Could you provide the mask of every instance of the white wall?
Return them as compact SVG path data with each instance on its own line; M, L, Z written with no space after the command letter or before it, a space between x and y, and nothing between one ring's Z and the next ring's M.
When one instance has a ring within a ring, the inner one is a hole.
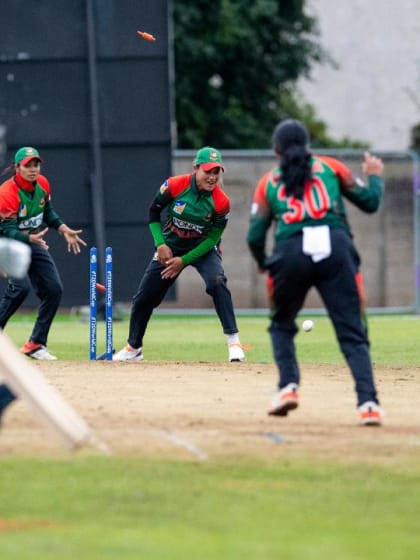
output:
M339 65L338 70L328 66L317 66L312 73L312 81L301 80L298 87L305 99L315 107L318 116L327 123L329 132L335 138L347 137L368 142L376 150L407 150L410 145L410 135L412 127L420 123L420 0L307 0L307 11L317 17L321 33L321 42Z

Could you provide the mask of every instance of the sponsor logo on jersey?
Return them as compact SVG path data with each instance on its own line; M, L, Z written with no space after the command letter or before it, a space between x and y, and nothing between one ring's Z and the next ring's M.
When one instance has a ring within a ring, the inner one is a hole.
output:
M168 180L164 180L166 181L161 185L159 190L162 195L167 191L169 187L168 182Z
M45 205L46 203L45 198L41 198L39 202L39 206L42 208L46 206Z
M26 204L25 206L24 204L19 207L18 216L19 218L23 218L26 217L28 212L27 209Z
M179 230L185 232L189 231L190 232L195 232L201 235L205 229L204 226L202 226L181 220L175 217L174 216L172 224Z
M41 226L41 225L43 221L43 212L35 216L30 218L19 222L19 229L35 229Z
M185 209L186 205L186 202L181 200L178 200L177 202L176 200L173 209L173 211L178 214L182 214Z

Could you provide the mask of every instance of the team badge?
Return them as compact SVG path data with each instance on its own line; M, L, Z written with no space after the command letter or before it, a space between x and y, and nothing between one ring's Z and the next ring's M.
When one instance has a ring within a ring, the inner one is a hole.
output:
M24 218L26 217L28 213L26 205L21 205L18 212L19 218Z
M178 214L182 214L185 209L186 206L186 202L181 200L177 201L176 201L173 208L173 211Z

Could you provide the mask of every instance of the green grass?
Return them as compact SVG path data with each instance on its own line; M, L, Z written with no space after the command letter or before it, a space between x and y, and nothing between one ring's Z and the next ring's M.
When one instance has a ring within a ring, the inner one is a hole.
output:
M336 464L311 457L297 461L288 460L287 449L282 459L186 461L164 461L117 457L98 457L81 454L59 459L10 457L3 455L0 432L0 551L4 560L112 560L160 560L221 559L260 560L266 558L280 558L290 560L414 560L420 557L420 539L418 535L418 505L420 501L420 477L418 467L413 460L384 468L362 464ZM147 360L196 361L198 356L205 361L226 361L226 348L220 326L214 316L195 317L156 315L152 320L144 344ZM369 320L373 359L376 364L401 366L418 365L419 318L414 316L372 316ZM311 317L316 323L311 333L300 332L296 339L300 360L306 363L344 363L327 317ZM65 360L87 360L88 325L73 317L59 316L52 327L49 344L51 350ZM243 343L253 345L247 359L252 362L272 362L267 317L239 315L238 322ZM32 327L34 316L16 315L5 330L17 344L23 344ZM115 324L114 340L117 347L124 345L129 324L126 319ZM15 530L1 531L5 521L17 523Z
M144 341L144 353L147 360L204 361L217 361L226 359L225 339L216 315L157 315L152 316ZM372 358L376 365L417 365L419 361L418 345L420 325L420 317L412 315L401 316L383 315L376 315L369 318ZM313 331L306 333L301 330L295 339L299 358L304 363L321 363L342 364L344 361L337 344L330 320L325 316L311 316L315 323ZM52 327L48 344L52 352L64 360L82 360L88 358L89 327L87 322L81 322L78 317L62 316L57 317ZM270 339L267 329L269 324L268 317L258 315L252 316L247 315L237 317L242 343L252 347L246 356L251 363L272 362L272 355ZM6 332L18 345L22 345L30 334L34 320L34 315L15 315L7 326ZM121 321L114 323L114 345L118 349L125 344L128 334L128 317ZM104 322L98 322L98 353L104 351Z
M116 558L179 559L220 559L260 560L265 557L295 559L401 559L417 558L420 551L417 528L420 493L418 474L354 466L343 468L326 464L289 464L287 460L273 464L245 462L211 464L86 458L64 461L2 459L0 517L25 522L27 527L23 530L1 534L2 557L8 560L49 559L107 560ZM39 527L42 521L51 525Z

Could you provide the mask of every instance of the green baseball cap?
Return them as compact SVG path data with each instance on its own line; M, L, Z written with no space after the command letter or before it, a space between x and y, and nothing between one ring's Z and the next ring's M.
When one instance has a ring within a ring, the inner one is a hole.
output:
M26 165L30 160L35 159L42 161L38 151L32 147L21 147L15 154L14 160L15 164Z
M195 165L200 165L203 170L208 171L216 167L218 167L225 171L223 164L221 153L217 149L207 146L198 150L194 161Z

